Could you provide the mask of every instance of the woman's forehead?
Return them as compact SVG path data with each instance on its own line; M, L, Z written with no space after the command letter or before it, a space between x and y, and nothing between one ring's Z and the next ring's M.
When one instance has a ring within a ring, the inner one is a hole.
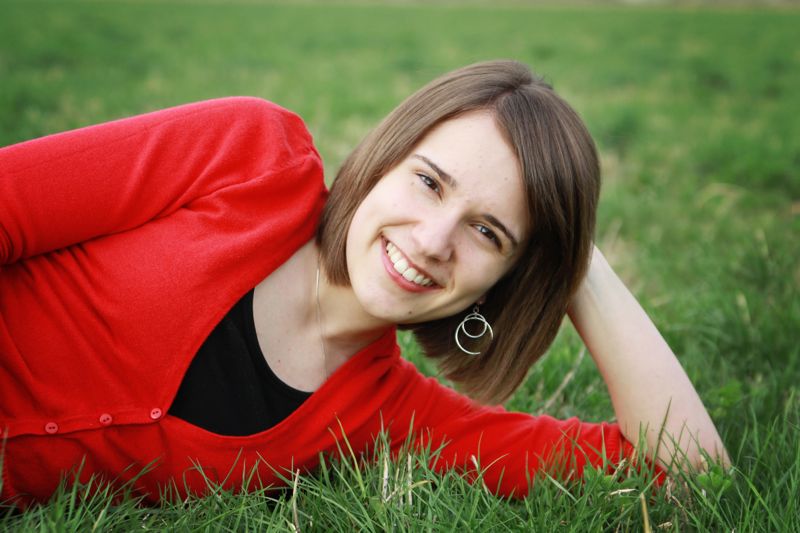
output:
M454 191L493 211L494 216L507 220L508 224L516 228L516 234L521 235L528 225L527 202L519 162L513 149L509 144L491 112L482 110L468 113L440 123L429 132L411 151L409 159L432 168Z

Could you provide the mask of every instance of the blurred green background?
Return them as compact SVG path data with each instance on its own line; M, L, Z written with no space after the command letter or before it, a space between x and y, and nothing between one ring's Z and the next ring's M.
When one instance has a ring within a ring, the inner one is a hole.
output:
M329 181L343 158L378 120L415 89L444 71L480 60L505 57L524 61L544 77L582 114L601 149L604 183L597 238L603 250L659 326L698 387L739 466L766 492L780 472L792 471L796 495L799 468L793 450L767 449L757 436L770 427L789 444L798 440L800 361L800 238L800 96L800 12L790 7L665 5L545 5L513 2L498 6L490 2L415 4L402 2L349 4L185 1L3 1L0 22L0 145L195 100L237 94L256 95L279 103L304 117L322 153ZM509 405L513 408L593 419L614 417L602 382L571 329L567 327ZM434 368L420 359L412 342L404 338L406 353L430 373ZM565 387L558 388L570 369L574 371Z
M718 414L754 393L775 411L798 380L798 216L800 209L800 81L799 12L791 10L600 6L451 5L230 2L4 1L0 32L0 144L8 144L49 133L201 99L240 94L260 96L282 104L304 117L324 158L328 180L359 139L405 96L443 71L491 57L521 59L546 78L585 118L601 149L605 182L597 240L651 313ZM562 407L589 416L610 416L600 382L597 401L569 397ZM575 348L568 335L553 348L554 356L574 357ZM538 396L522 395L521 405L535 407ZM563 373L564 360L554 363L552 379ZM596 377L587 359L586 387Z

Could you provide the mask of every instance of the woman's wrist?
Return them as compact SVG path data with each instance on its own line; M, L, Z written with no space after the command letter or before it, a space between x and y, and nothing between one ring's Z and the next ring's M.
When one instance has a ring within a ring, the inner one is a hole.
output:
M613 279L618 281L616 275L603 254L596 246L594 246L587 271L585 276L572 298L568 307L568 314L574 323L577 314L579 314L588 306L597 306L598 301L606 291Z

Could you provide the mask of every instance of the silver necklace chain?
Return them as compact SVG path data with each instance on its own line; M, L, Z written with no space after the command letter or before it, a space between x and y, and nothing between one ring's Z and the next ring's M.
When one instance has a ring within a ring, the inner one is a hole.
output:
M327 355L324 338L324 330L322 325L320 297L319 293L320 277L319 257L316 272L316 287L315 291L316 295L316 316L319 334L323 355L323 368L326 381L329 376L327 360Z

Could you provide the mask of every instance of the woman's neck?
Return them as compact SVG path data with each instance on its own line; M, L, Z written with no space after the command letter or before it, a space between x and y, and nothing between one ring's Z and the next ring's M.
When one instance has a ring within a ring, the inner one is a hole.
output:
M392 324L381 321L366 313L350 287L335 286L329 283L321 266L318 279L318 252L314 241L309 241L257 286L254 295L253 311L259 344L271 368L284 381L302 390L313 390L354 354L381 336Z
M352 355L380 337L392 324L368 314L364 309L350 286L333 285L329 282L323 266L318 263L314 266L315 279L319 267L319 284L314 283L314 315L317 320L329 363L337 367ZM314 262L319 261L315 255ZM314 252L317 253L317 249L314 245Z

